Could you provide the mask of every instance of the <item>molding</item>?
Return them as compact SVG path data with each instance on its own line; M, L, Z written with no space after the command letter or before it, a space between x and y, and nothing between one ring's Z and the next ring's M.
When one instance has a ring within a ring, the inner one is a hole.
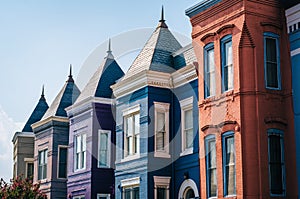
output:
M193 96L190 97L185 99L184 99L180 101L179 101L181 109L184 109L189 108L193 106Z
M286 126L288 125L288 121L280 117L266 117L264 120L265 123L268 124L276 123Z
M33 132L16 132L13 137L12 142L15 143L16 139L19 137L30 137L34 138L35 136Z
M195 198L199 198L199 192L197 186L197 185L192 179L188 179L184 181L183 182L180 187L178 197L178 199L184 198L183 194L184 194L187 188L189 188L193 189L195 196Z
M300 54L300 48L298 48L296 49L291 51L291 55L292 57Z
M171 177L159 176L153 176L154 184L155 188L157 186L167 186L165 187L169 188L170 182Z
M140 110L140 104L137 104L135 105L122 110L122 115L123 117L129 115L133 113L141 111Z
M217 34L215 33L209 33L205 34L203 37L202 36L200 40L203 42L205 40L210 37L213 37Z
M186 15L191 18L193 17L201 12L202 12L208 9L221 1L222 0L205 0L207 1L202 1L199 3L195 5L190 8L188 8L185 12Z
M45 119L35 123L31 125L32 129L35 129L52 121L62 122L69 123L69 119L66 117L55 116L51 116Z
M183 53L184 53L193 48L193 47L192 43L189 44L181 48L177 51L172 53L172 56L175 57Z
M197 67L194 62L193 64L190 64L180 69L175 72L172 73L172 82L173 88L177 88L188 83L197 79L198 79L197 68L199 67Z
M201 131L204 131L210 128L214 128L216 129L221 128L226 125L231 125L229 124L234 125L238 124L237 123L237 121L233 121L227 120L229 121L224 121L216 125L211 125L213 124L203 126L201 129Z
M232 29L236 26L233 24L228 24L226 25L225 25L220 28L215 32L218 34L219 34L223 31L227 29Z
M276 23L272 22L261 22L261 24L260 22L261 26L271 26L276 28L282 30L282 28L283 28L281 24Z
M125 187L130 186L139 185L140 183L140 177L137 177L133 178L125 179L121 180L121 187Z
M24 158L24 162L34 162L34 158Z

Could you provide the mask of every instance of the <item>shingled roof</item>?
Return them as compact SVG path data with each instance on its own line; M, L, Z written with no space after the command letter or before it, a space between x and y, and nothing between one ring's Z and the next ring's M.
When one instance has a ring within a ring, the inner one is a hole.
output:
M115 84L117 80L124 76L124 73L114 58L112 54L111 47L111 43L109 39L109 45L107 53L107 55L85 87L82 91L82 92L76 101L76 103L81 101L89 97L95 97L112 98L113 92L112 94L112 89L109 87L114 84Z
M41 96L38 103L35 108L31 115L30 116L23 129L22 132L33 132L31 125L36 122L40 121L49 107L46 101L44 94L44 87L43 87Z
M174 52L178 50L182 47L175 37L170 31L167 26L164 19L164 12L162 8L161 18L157 27L150 37L149 39L131 66L126 74L125 73L124 80L142 71L146 70L150 70L163 72L167 72L169 73L174 71L173 64L173 57L170 55Z
M45 119L52 116L56 116L67 117L67 112L66 114L65 108L72 105L76 100L80 94L80 91L76 85L73 79L72 74L72 69L70 65L70 74L68 79L65 84L56 97L45 114L42 119Z

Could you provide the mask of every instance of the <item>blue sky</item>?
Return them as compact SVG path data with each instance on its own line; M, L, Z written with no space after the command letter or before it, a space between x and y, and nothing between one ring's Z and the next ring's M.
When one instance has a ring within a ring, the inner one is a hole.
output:
M72 0L43 0L39 1L27 0L0 1L0 4L0 79L0 106L9 118L16 123L25 123L40 97L42 85L45 85L46 98L49 105L62 87L68 76L69 64L73 64L73 74L75 79L86 70L84 66L92 63L85 61L93 55L96 59L93 64L97 67L105 55L108 38L112 38L112 49L122 67L127 68L137 52L137 44L140 49L156 26L160 17L161 6L164 5L166 22L172 31L183 37L182 41L186 42L186 38L190 39L191 27L188 18L185 14L185 10L201 0L184 0L180 1L168 0L162 0L142 1L138 0L122 1L102 1L90 0L86 1ZM87 78L82 77L78 84L81 90ZM14 132L0 132L7 134L9 144ZM11 166L7 164L7 169L1 170L10 176ZM130 49L124 49L124 45L131 46ZM11 157L11 149L6 153ZM137 32L141 37L135 38ZM9 164L13 161L9 159Z

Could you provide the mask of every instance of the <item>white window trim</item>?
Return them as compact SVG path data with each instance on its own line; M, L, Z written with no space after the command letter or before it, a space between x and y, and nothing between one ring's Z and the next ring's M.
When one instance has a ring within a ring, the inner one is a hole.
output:
M140 177L136 177L132 178L126 179L121 180L121 187L126 187L135 186L140 184Z
M98 168L111 168L111 131L109 130L105 130L99 129L98 132L98 153L97 164ZM107 164L106 166L100 165L100 160L99 162L100 158L100 134L103 133L108 134L107 147Z
M99 199L101 197L106 197L106 199L110 199L110 194L97 194L97 199Z
M154 152L154 157L169 158L171 157L169 153L169 111L170 105L169 103L155 102L154 103L154 107L155 113L154 118L155 116L155 125L154 130L155 128L154 137L154 148L155 154ZM164 144L165 142L164 150L162 151L157 151L156 148L156 141L157 123L157 113L159 112L163 112L165 115L165 131Z
M85 198L85 195L80 195L78 196L74 196L73 199L80 199Z
M59 175L59 168L60 154L59 156L60 152L60 149L63 148L68 149L68 145L67 147L67 145L58 145L58 149L57 160L57 179L66 179L68 175L68 173L66 170L67 174L66 172L66 178L60 178ZM68 150L67 151L67 161L66 159L67 163L66 167L68 168Z
M157 188L160 187L164 187L166 190L166 199L169 199L170 195L169 197L169 191L170 181L171 177L159 176L153 176L154 182L154 199L157 199Z
M38 151L38 155L37 166L37 177L38 181L42 183L47 181L48 175L47 176L48 170L48 155L49 151L48 147L42 147L44 148L40 148ZM40 179L39 178L39 171L38 173L39 169L39 158L40 158L39 156L40 152L44 151L47 150L47 154L46 156L47 160L47 164L46 168L47 168L46 178Z
M87 134L86 132L82 132L80 133L79 133L75 135L74 136L73 144L74 142L73 154L74 152L73 156L73 160L74 162L73 161L74 165L73 163L74 168L74 172L82 171L86 169L86 164L87 158L86 160L87 154ZM76 148L77 136L80 136L84 134L86 134L86 144L85 159L85 163L83 167L84 168L77 169L76 167L77 163L76 156Z
M184 195L186 189L189 188L193 189L195 196L195 198L199 197L199 192L197 186L197 185L192 179L188 179L184 181L181 185L179 190L178 199L182 199Z
M123 159L122 157L121 162L131 161L132 160L140 158L140 147L136 154L130 155L125 156L124 153L125 155L125 141L126 137L125 133L125 129L123 130L124 134L122 139L123 139L124 148L123 155ZM123 112L122 117L123 115L123 125L124 127L124 122L125 122L124 118L128 116L129 115L136 113L139 113L140 115L140 104L136 104L138 105L135 105L131 107L127 108L122 111ZM140 138L140 136L140 131L138 134ZM139 138L139 143L140 141L140 139Z
M184 119L185 115L184 114L186 110L192 109L193 112L193 96L190 97L180 101L181 113L181 146L181 151L180 156L183 156L188 155L193 153L193 150L194 146L190 148L186 149L185 144L185 139L184 130L185 124Z
M28 174L27 176L28 172L28 164L30 163L34 164L34 162L32 161L25 161L25 178L28 178ZM33 175L34 177L34 173L33 171Z

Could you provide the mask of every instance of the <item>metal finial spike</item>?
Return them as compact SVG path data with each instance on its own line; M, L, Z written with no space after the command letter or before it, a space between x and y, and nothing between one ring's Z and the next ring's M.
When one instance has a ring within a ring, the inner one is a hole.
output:
M106 52L112 52L111 49L111 39L109 38L108 51Z
M112 55L111 44L111 40L109 37L109 40L107 54L106 58L113 59L114 59L114 56Z
M69 79L68 78L67 82L74 82L72 75L72 64L70 64L70 68L69 77L68 75Z
M161 17L161 18L159 22L164 22L165 21L164 16L164 8L162 4Z
M42 87L42 95L40 96L44 96L44 84Z

